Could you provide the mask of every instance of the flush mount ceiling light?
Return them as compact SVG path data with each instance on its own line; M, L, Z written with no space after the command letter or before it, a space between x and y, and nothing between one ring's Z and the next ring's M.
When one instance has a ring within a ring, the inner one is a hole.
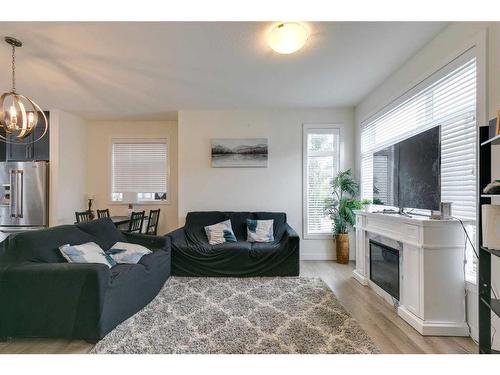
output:
M0 140L7 143L22 144L27 144L38 141L46 134L48 126L47 118L39 106L29 98L16 92L15 82L15 49L22 46L22 42L12 37L5 37L5 42L12 46L12 86L11 91L2 94L0 98L0 130L4 130L5 134L0 131ZM37 132L38 136L34 138L26 139L34 130L37 126L44 127L43 131ZM38 117L40 114L43 118L43 124L38 124Z
M309 35L308 31L305 26L294 22L288 23L280 23L273 28L268 35L268 44L273 50L281 54L290 54L298 50L303 47Z

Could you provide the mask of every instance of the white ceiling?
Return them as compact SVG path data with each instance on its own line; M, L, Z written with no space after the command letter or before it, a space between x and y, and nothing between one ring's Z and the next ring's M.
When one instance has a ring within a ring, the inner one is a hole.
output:
M0 36L15 36L25 43L17 53L17 88L19 92L31 97L44 108L70 111L88 119L168 119L175 115L175 111L185 109L281 108L294 107L331 107L354 106L437 34L447 23L417 22L412 23L322 22L307 23L312 33L304 49L292 55L278 55L266 45L265 36L272 23L253 22L209 23L192 22L130 23L40 23L2 22L0 26ZM0 44L0 91L10 90L10 46Z

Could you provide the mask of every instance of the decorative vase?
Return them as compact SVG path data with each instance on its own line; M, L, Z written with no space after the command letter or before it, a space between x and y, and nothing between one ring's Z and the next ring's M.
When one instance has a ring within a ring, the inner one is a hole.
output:
M349 260L349 237L347 233L343 233L341 234L337 234L336 237L336 259L337 263L342 264L348 264Z

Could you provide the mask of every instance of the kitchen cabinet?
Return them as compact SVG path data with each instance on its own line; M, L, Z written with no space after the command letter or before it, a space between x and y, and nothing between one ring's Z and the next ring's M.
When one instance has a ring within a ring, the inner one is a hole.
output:
M0 160L5 161L31 161L35 160L44 161L49 161L49 149L50 145L49 141L50 117L48 110L45 114L49 123L49 127L43 137L39 141L33 142L43 134L44 129L43 116L39 115L37 127L35 129L25 140L26 144L22 144L10 143L6 144L4 154L0 147L0 151L3 155ZM6 138L14 140L15 136L9 134Z

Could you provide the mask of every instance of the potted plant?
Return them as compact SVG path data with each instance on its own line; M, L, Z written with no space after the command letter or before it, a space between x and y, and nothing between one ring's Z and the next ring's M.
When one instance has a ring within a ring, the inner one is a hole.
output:
M350 168L349 170L339 172L333 180L331 184L332 190L332 196L327 199L325 203L325 209L327 213L333 221L333 234L336 244L336 258L338 263L347 264L349 260L349 242L348 231L355 223L355 216L353 210L361 209L366 205L371 203L370 200L362 200L358 199L359 191L359 185L354 179Z

